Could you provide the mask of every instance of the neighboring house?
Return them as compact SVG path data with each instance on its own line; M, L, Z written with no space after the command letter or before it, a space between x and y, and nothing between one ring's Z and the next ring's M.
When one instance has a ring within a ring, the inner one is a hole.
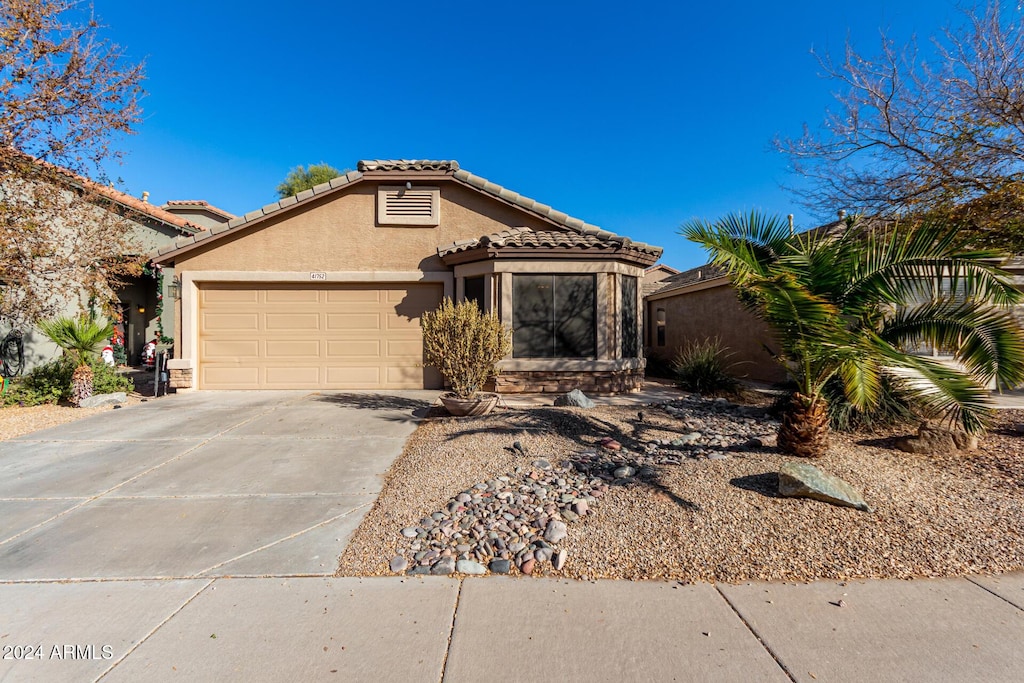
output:
M587 392L612 393L639 389L643 380L640 280L663 250L600 229L460 169L456 161L359 161L358 170L160 249L155 261L175 268L181 279L181 297L176 307L179 336L170 375L173 387L208 389L406 389L442 387L435 370L423 367L420 317L446 297L474 300L514 329L512 356L503 362L498 391L564 391L578 387Z
M735 370L737 375L758 381L777 382L785 379L785 372L772 356L779 348L768 325L740 303L728 277L719 267L705 265L664 278L654 291L646 295L644 304L647 323L647 347L649 356L671 361L679 349L690 343L718 338L732 355L729 360L736 363Z
M106 186L95 183L64 169L56 168L70 193L85 191L95 197L89 210L95 213L96 225L101 226L112 218L129 221L129 240L136 248L130 256L145 255L181 237L194 235L206 229L202 225L187 218L148 203L144 198L140 199ZM165 269L163 273L163 291L157 292L158 278L153 275L141 275L130 279L116 290L121 309L122 327L129 362L135 362L141 354L143 346L162 332L165 337L174 337L174 321L169 309L166 316L160 317L161 299L171 300L166 290L173 278L173 269ZM36 330L25 330L25 351L26 369L60 356L60 349ZM85 309L85 302L68 300L62 315L75 315ZM7 333L5 328L0 330L0 334Z
M663 264L660 264L646 268L642 284L642 295L646 296L651 293L662 287L665 280L680 273L679 270Z

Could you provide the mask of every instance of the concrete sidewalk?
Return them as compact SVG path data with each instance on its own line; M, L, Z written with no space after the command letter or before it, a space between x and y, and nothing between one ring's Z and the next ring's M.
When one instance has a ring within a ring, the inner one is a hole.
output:
M40 582L0 584L0 681L467 681L509 679L520 681L853 681L1019 681L1024 665L1024 573L994 578L725 585L609 581L581 582L548 579L350 578L294 577L196 579L160 581Z

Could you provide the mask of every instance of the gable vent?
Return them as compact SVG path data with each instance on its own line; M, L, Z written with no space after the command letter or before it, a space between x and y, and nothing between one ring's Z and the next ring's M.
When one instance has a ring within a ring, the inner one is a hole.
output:
M408 189L403 186L380 186L378 190L378 224L386 225L437 226L439 222L439 187L415 187Z

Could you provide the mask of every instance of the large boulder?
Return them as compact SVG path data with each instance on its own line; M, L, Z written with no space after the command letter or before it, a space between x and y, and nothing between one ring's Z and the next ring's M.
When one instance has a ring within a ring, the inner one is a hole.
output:
M780 467L778 489L780 495L790 497L805 497L840 506L844 506L870 512L870 509L859 493L846 482L839 478L825 473L813 465L800 462L790 462Z
M975 451L978 447L978 438L958 429L950 429L930 421L924 421L919 427L917 435L904 437L898 440L895 445L898 449L909 453L920 454L955 454Z
M575 389L567 393L556 398L554 401L554 406L562 406L586 408L594 408L595 402L589 398L579 389Z
M81 400L80 407L85 408L91 408L122 404L128 400L125 392L115 392L113 393L93 395Z

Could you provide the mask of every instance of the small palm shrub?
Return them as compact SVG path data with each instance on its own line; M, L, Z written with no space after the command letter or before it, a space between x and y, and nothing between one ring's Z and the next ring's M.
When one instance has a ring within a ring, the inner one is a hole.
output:
M96 357L100 348L107 343L114 331L114 325L108 322L102 326L92 315L83 314L74 318L62 317L38 323L40 330L52 341L64 350L65 355L75 362L76 366L71 378L72 391L69 400L72 405L78 406L82 400L92 395L94 374L91 363Z
M435 311L424 313L422 320L425 364L435 367L450 386L453 393L460 398L472 398L490 378L499 374L498 363L511 352L511 330L501 323L495 314L484 314L474 301L466 301L456 304L446 298Z
M702 341L692 340L678 350L671 364L673 375L679 387L688 391L704 394L710 394L734 392L738 386L738 381L732 372L737 364L729 360L734 354L722 345L719 337L702 339Z
M841 381L834 377L825 386L825 392L830 429L841 432L848 432L900 425L907 425L921 422L921 411L905 393L898 390L889 379L883 378L877 402L862 408L857 407L846 398Z
M38 366L24 376L16 379L9 384L7 389L0 397L4 406L19 405L24 407L70 400L72 393L72 379L76 366L68 357L63 357ZM90 365L93 374L93 388L96 393L131 392L134 388L133 380L129 377L118 373L100 360L93 360Z

